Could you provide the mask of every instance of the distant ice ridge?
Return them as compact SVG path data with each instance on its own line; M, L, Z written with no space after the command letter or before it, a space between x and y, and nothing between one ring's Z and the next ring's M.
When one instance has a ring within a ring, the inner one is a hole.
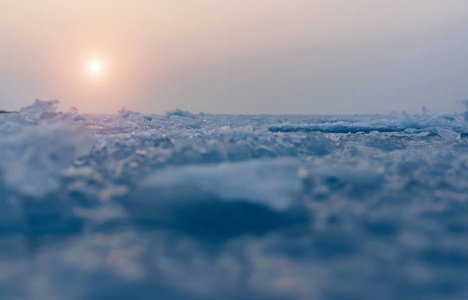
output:
M238 299L374 299L376 294L383 299L422 299L433 298L464 299L468 297L468 117L467 112L434 115L425 110L420 114L397 113L388 115L322 116L222 115L198 114L177 110L161 115L134 112L124 108L114 115L80 114L75 108L66 113L56 112L57 101L39 101L17 113L0 115L0 299L122 299L138 297L142 299Z
M385 133L398 132L414 133L427 132L433 134L439 134L442 138L453 139L459 138L462 135L468 134L467 119L464 115L456 113L452 114L445 113L437 115L433 115L423 109L424 113L421 115L410 115L406 113L399 115L381 116L383 115L369 116L357 116L354 118L338 118L335 120L328 120L325 122L312 123L271 125L267 128L273 132L313 132L336 133L360 133L381 132Z

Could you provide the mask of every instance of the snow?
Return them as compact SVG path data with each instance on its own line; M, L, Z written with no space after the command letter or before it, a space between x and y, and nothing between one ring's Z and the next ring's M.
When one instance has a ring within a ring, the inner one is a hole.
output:
M0 299L132 299L137 295L144 299L221 299L375 299L409 299L432 298L465 299L468 295L468 119L468 104L463 112L435 114L424 108L422 114L394 113L387 115L324 116L220 115L198 114L177 110L161 115L138 113L124 108L115 115L80 114L77 109L57 113L57 101L38 101L14 114L0 114Z

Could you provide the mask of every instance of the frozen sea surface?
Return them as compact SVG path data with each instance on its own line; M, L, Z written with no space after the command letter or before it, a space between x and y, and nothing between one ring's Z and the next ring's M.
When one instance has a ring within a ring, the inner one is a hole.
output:
M0 114L0 298L5 299L468 299L468 113L432 114L426 110L419 114L396 113L391 115L325 116L265 116L193 114L178 110L161 115L147 115L123 109L116 115L81 115L76 109L63 113L56 111L57 101L37 101L32 106L21 109L18 114Z

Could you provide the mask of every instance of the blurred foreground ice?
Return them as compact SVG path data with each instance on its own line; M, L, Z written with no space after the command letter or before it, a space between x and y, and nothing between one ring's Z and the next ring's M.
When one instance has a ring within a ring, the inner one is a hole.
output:
M468 113L439 114L408 114L345 116L246 116L193 114L178 110L162 115L146 115L122 109L117 115L81 115L75 110L65 113L56 113L56 101L39 101L15 114L0 114L0 299L408 299L434 298L467 299L468 290Z

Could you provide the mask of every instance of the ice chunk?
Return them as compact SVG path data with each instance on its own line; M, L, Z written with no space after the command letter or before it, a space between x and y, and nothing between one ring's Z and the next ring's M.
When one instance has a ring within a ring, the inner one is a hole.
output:
M57 106L59 102L58 100L42 101L37 98L33 105L23 108L18 113L26 119L31 121L36 122L40 120L52 117L55 115Z
M86 121L87 119L87 117L83 115L79 114L78 114L74 117L74 121Z
M196 117L191 113L187 111L183 111L179 109L175 109L175 110L170 111L166 113L166 115L168 118L172 116L177 116L186 118L195 119Z
M467 122L468 120L468 99L463 99L465 100L460 100L456 102L459 103L463 105L465 109L465 111L463 113L464 118Z
M35 104L29 107L21 109L18 115L11 116L8 120L9 124L15 124L17 127L8 126L4 128L0 127L4 137L0 140L0 173L5 183L6 188L19 194L40 197L59 188L59 178L62 170L71 164L77 158L88 153L91 149L92 141L82 129L75 127L68 119L60 117L55 111L58 101L44 101L36 100Z
M440 128L436 128L437 134L445 140L450 141L454 141L460 139L460 134L449 129Z
M227 163L215 165L178 167L156 172L150 176L141 183L143 187L160 188L170 188L176 193L190 189L192 193L201 192L214 195L222 199L228 200L238 200L249 201L257 203L280 210L288 208L293 202L294 197L299 194L301 187L301 182L298 176L298 166L297 161L284 159L272 160L250 161L239 163Z
M121 107L123 108L119 111L119 116L123 118L128 118L132 112L127 110L125 107Z

